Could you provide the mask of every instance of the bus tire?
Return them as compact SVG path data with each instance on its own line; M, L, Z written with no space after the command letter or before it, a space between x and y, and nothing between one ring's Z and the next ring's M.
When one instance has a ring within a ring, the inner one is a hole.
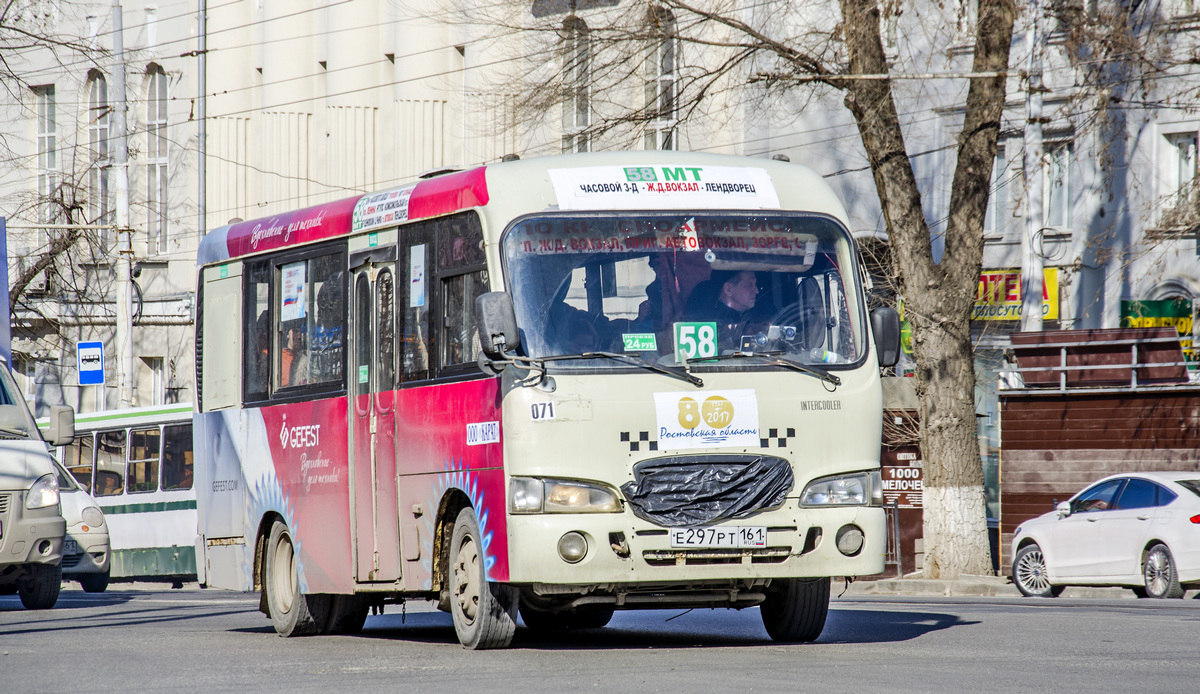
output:
M457 637L463 646L472 650L507 647L515 634L518 591L511 586L487 580L480 531L474 510L468 506L459 512L452 533L446 575L449 581L450 609Z
M827 618L830 599L830 579L825 577L816 579L774 579L766 591L766 598L760 607L762 619L768 633L773 640L783 642L811 642L816 640L822 632Z
M358 595L339 595L329 595L329 603L328 614L321 628L321 634L328 634L343 635L360 633L364 625L369 612L370 606L366 598Z
M295 550L290 533L285 523L277 520L273 524L269 535L266 552L265 581L263 585L265 599L274 628L280 636L287 637L310 635L319 632L320 626L309 608L327 606L328 596L306 596L300 592L296 563Z
M110 572L106 571L102 573L95 573L83 574L79 576L79 581L84 592L91 593L100 593L106 590L110 581Z
M29 564L24 567L24 574L18 582L17 589L21 601L25 608L34 610L49 609L55 605L60 593L62 580L61 565L57 564Z

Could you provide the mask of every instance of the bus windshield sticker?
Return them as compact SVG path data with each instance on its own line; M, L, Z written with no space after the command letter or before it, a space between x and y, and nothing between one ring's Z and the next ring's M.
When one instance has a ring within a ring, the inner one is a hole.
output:
M767 170L755 167L701 166L603 166L548 170L561 210L690 208L695 209L780 209L777 193Z
M280 322L285 322L305 318L306 314L306 302L305 298L306 286L305 276L306 272L306 261L299 261L285 265L281 268L282 274L282 284L280 314Z
M466 426L466 442L468 446L496 443L500 443L500 430L498 421L490 421L488 422L468 423Z
M410 261L410 279L409 308L417 308L425 306L425 244L419 244L411 248Z
M627 352L640 351L657 352L656 333L622 333L623 349Z
M728 446L759 446L759 421L755 391L750 389L698 392L660 392L654 394L659 443L659 450L670 450Z

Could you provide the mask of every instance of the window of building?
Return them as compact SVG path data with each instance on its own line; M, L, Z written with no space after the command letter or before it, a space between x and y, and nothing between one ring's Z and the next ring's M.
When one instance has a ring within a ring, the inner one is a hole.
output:
M1166 192L1173 193L1173 204L1186 204L1191 194L1197 172L1197 147L1198 141L1197 132L1190 132L1174 133L1167 135L1169 169L1166 182Z
M585 152L589 150L589 139L586 131L590 123L591 49L588 26L583 20L573 16L564 21L563 69L564 83L564 100L562 108L563 126L563 152Z
M1073 143L1069 141L1047 142L1043 162L1043 226L1068 231L1071 223L1070 210L1071 171L1073 156Z
M673 14L661 7L650 10L648 17L651 37L645 69L645 104L649 120L645 136L645 149L676 149L675 121L677 108L677 76L678 52L677 23Z
M33 88L37 111L37 169L39 206L38 223L49 224L58 220L58 207L53 201L57 193L60 175L57 148L57 129L56 94L54 85L48 85ZM39 235L39 245L43 245L48 238L44 230Z
M994 159L990 181L990 189L988 203L985 215L984 226L984 231L992 234L1005 235L1008 231L1009 210L1008 203L1008 184L1011 177L1008 172L1005 148L999 145Z
M168 219L168 155L167 122L168 88L166 74L160 66L153 65L147 70L146 121L147 145L146 153L148 254L164 253L167 249Z
M88 221L93 224L112 224L109 202L109 179L111 162L109 153L110 121L111 111L108 99L108 88L105 76L98 71L94 70L89 73L88 84L88 106L87 123L90 159L88 175ZM106 247L113 239L113 233L107 230L100 233Z

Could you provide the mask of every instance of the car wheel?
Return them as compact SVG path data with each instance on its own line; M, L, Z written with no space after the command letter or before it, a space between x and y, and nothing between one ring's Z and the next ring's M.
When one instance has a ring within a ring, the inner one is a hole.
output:
M511 586L490 581L486 578L485 559L478 522L474 510L467 506L458 514L452 533L446 574L449 579L450 609L456 634L461 644L470 649L504 648L510 644L515 632L519 593Z
M110 581L110 572L106 571L103 573L95 573L83 574L78 577L83 590L88 593L100 593L106 590Z
M1029 544L1022 547L1017 553L1013 563L1012 578L1014 583L1022 594L1028 597L1057 597L1063 592L1064 586L1054 586L1049 583L1045 559L1041 548L1036 544Z
M60 593L62 580L61 565L37 564L25 565L25 575L19 580L17 588L20 600L27 609L39 610L52 608L56 603Z
M1160 543L1152 546L1146 556L1143 566L1143 573L1146 596L1152 598L1183 598L1184 591L1179 582L1178 576L1172 555L1166 545Z
M811 642L816 640L822 632L827 618L830 599L830 579L826 577L818 579L774 579L766 590L766 598L760 607L761 617L767 631L773 640L781 642Z

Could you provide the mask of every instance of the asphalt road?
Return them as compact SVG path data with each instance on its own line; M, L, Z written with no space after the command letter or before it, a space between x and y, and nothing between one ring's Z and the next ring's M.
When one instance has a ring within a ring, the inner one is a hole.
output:
M1072 690L1095 692L1194 692L1200 679L1200 600L961 598L845 595L834 599L825 632L816 644L776 645L767 638L756 609L618 612L608 628L547 638L519 628L512 649L471 653L457 645L449 617L421 603L369 617L363 635L281 639L257 610L257 596L186 587L181 589L114 584L106 594L87 594L68 584L54 610L24 611L16 596L0 596L0 690L6 693L116 691L356 692L360 691L501 692L508 694L573 691L756 692L1009 692Z

